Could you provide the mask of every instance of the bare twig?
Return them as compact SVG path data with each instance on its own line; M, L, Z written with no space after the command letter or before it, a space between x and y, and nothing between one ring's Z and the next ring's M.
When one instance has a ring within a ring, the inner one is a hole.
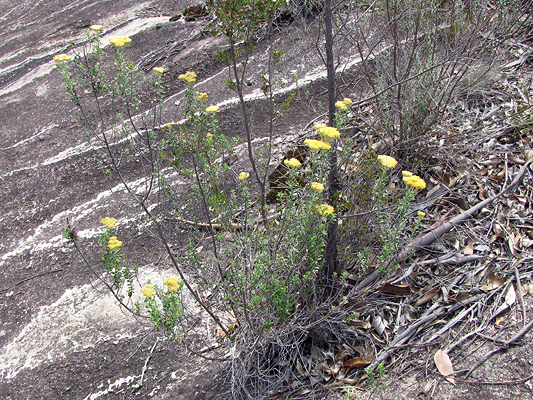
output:
M155 348L160 338L156 337L156 340L153 345L150 351L150 353L146 359L142 369L140 380L140 381L137 387L139 388L142 387L143 383L144 375L147 369L147 366L150 359L153 354Z
M517 282L518 291L517 289L519 299L521 304L523 318L523 322L524 328L526 325L526 309L523 297L522 287L520 279L518 270L516 264L514 266L515 277Z
M480 366L486 361L494 354L501 350L507 349L510 345L519 340L533 327L533 320L528 324L516 335L509 340L505 342L499 347L493 350L488 353L473 366L467 374L464 379L466 379Z
M22 280L16 283L15 282L15 286L36 278L44 276L50 274L60 272L64 269L61 268L59 269L53 270L44 272L30 277Z

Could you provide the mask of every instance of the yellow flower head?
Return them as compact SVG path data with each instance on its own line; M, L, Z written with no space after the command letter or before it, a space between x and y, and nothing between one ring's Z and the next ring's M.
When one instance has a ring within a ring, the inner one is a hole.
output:
M416 175L412 175L410 176L405 176L403 177L403 181L408 185L417 189L425 189L426 187L426 183L423 179Z
M388 169L392 169L393 168L397 165L397 161L392 157L385 155L378 155L377 158L379 162L380 162L382 166Z
M320 129L319 128L319 132L326 140L331 141L339 137L340 136L340 132L334 127L329 127L327 126Z
M417 214L419 217L425 217L426 213L425 215L425 212L421 211L418 211Z
M335 103L335 107L336 107L341 110L343 111L347 111L348 109L346 104L342 101L338 101Z
M324 189L325 188L323 184L316 182L312 182L311 185L312 190L319 192L322 192Z
M119 37L111 38L110 37L109 42L114 45L118 48L122 47L126 44L131 43L131 39L127 37L121 37L123 36Z
M328 215L333 213L334 212L334 208L330 205L325 203L318 205L316 207L317 212L321 215Z
M109 229L113 228L118 221L114 218L106 217L102 219L101 218L100 223L103 225L108 229Z
M141 292L147 297L150 298L154 296L155 292L153 286L154 285L148 284L141 288Z
M318 140L306 139L303 143L308 146L311 150L315 152L321 150L329 150L331 149L331 145L330 143Z
M163 282L169 289L169 290L174 292L179 290L180 287L179 282L180 282L179 278L175 277L171 278L166 278Z
M207 101L208 97L207 93L204 93L197 91L195 93L195 99L198 101Z
M284 164L288 167L297 169L298 168L302 165L301 164L299 160L295 158L290 158L292 159L286 159L284 160Z
M211 106L206 108L206 112L211 113L216 113L219 109L219 107L215 106Z
M353 103L353 101L349 98L344 98L343 101L346 106L351 106Z
M409 171L402 171L402 175L405 177L413 176L413 173Z
M158 67L154 67L153 70L154 71L160 74L163 74L165 72L165 68Z
M213 138L213 134L208 132L206 135L208 139L209 137L209 139Z
M184 74L179 75L178 78L178 79L186 81L188 83L192 83L196 82L196 78L197 76L195 72L189 71Z
M314 124L314 129L315 129L319 132L321 132L321 128L322 129L326 127L326 124L320 123L315 125Z
M240 181L247 180L245 179L249 178L250 174L246 172L241 172L238 178Z
M55 56L54 56L53 60L59 63L69 61L73 58L72 57L68 55L64 54L60 54Z
M107 247L112 250L116 248L120 248L122 246L122 242L118 240L116 236L113 236L109 238Z
M104 27L101 25L92 25L91 24L90 29L97 32L101 30Z

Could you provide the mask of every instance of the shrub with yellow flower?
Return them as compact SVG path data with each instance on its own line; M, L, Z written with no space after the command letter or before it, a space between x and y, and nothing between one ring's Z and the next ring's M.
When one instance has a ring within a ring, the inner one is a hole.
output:
M175 292L176 290L177 292L180 287L179 282L180 282L179 278L175 277L171 278L167 278L162 282L170 289L168 290Z
M330 127L326 126L326 127L321 128L320 127L319 132L327 141L331 141L339 137L340 136L340 132L334 127Z
M155 293L154 288L152 284L148 284L141 288L141 292L148 298L152 298L153 297Z
M403 176L403 181L408 185L417 189L425 189L426 187L426 183L423 179L416 175L413 174L409 176Z
M418 211L417 214L418 216L423 218L426 215L425 212L421 211Z
M316 182L312 182L311 185L312 190L318 192L322 192L324 190L325 186L323 184Z
M196 73L191 71L188 71L184 74L182 74L178 76L178 79L185 81L188 83L192 83L196 82L196 77L197 77Z
M206 108L206 112L211 113L216 113L219 109L219 107L215 106L211 106Z
M385 155L378 155L377 158L379 162L380 162L382 166L388 169L392 169L393 168L397 165L397 161L392 157Z
M343 101L345 105L349 107L350 106L354 103L353 102L350 98L344 98Z
M321 141L320 140L306 139L303 143L308 146L313 152L316 152L320 150L330 150L331 148L331 144L327 142Z
M247 180L245 179L249 178L250 174L247 172L241 172L238 178L240 181Z
M107 247L111 250L112 250L116 248L120 248L122 246L122 242L118 240L116 236L111 236L108 241L108 245Z
M165 72L165 68L158 67L154 67L153 70L154 71L160 74L163 74Z
M100 223L108 229L112 229L118 221L114 218L107 217L100 219Z
M90 29L97 32L101 30L104 27L101 25L92 25L91 24Z
M60 54L53 57L53 60L59 63L69 61L73 58L72 57L66 54Z
M288 167L296 169L300 167L301 166L301 162L298 159L294 158L290 158L292 159L288 159L284 160L284 164Z
M334 211L334 207L331 206L331 205L324 203L319 205L318 206L317 204L316 209L319 214L324 216L332 214Z
M409 171L404 171L406 170L402 171L403 178L404 177L408 177L413 175L413 173Z
M336 107L342 111L347 111L348 109L347 105L343 102L345 101L338 101L335 103L335 107Z
M207 101L208 97L208 95L209 94L197 91L195 93L195 99L198 101Z
M118 48L122 47L127 44L130 43L131 43L131 39L129 37L125 37L121 36L121 37L110 38L109 41L110 43L114 45Z

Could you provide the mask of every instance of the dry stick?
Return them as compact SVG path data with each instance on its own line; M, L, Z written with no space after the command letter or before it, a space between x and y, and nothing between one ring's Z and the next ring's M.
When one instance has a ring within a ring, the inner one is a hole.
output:
M524 328L526 325L526 309L523 297L522 287L519 275L519 272L515 263L514 267L515 277L517 282L518 290L518 295L521 305L523 318L523 322Z
M481 381L468 381L460 379L458 379L459 382L464 383L490 385L508 385L519 384L524 383L533 378L533 374L530 375L524 378L518 380L508 381L499 381L495 382Z
M142 387L143 383L144 375L147 369L147 365L150 359L159 340L159 338L156 338L156 340L150 351L150 353L146 359L141 373L140 381L137 387L138 388Z
M488 353L472 367L464 379L466 379L480 366L489 358L494 354L500 350L509 348L509 346L523 337L527 332L533 328L533 320L523 328L519 333L509 340L505 342L499 347L495 349Z
M59 269L53 270L41 273L30 277L22 280L16 283L15 282L15 286L23 283L38 277L41 277L50 274L62 271L63 269L61 268Z

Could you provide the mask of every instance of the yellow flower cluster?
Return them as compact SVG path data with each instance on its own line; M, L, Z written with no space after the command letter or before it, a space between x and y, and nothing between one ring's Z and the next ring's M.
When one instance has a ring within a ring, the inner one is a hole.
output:
M92 25L91 24L90 29L97 32L101 30L104 27L101 25Z
M421 211L418 211L417 214L419 217L425 217L426 213L425 215L425 212Z
M211 106L206 108L206 112L211 113L216 113L219 109L219 107L215 106Z
M393 168L397 165L397 161L392 157L385 155L378 155L377 157L378 161L382 164L382 166L388 169L392 169Z
M288 167L297 169L298 168L302 165L301 164L299 160L295 158L290 158L292 159L288 159L284 160L284 164Z
M169 289L169 290L174 292L178 290L180 286L179 285L180 280L176 277L172 277L174 278L166 278L163 282Z
M126 44L131 43L131 39L130 38L121 36L121 37L110 38L109 41L110 43L114 45L118 48L122 47Z
M206 134L206 135L208 139L209 139L213 138L213 134L209 132Z
M303 143L308 146L312 151L326 150L330 150L331 149L331 145L330 143L318 140L306 139Z
M109 238L107 247L112 250L116 248L120 248L122 246L122 242L118 240L116 236L113 236Z
M346 106L351 106L353 103L353 101L349 98L344 98L343 101Z
M113 228L118 221L114 218L106 217L102 219L101 218L100 223L103 225L108 229L109 229Z
M333 213L334 212L334 208L332 206L325 203L318 205L316 207L317 212L321 215L328 215Z
M208 97L207 93L204 93L197 91L195 93L195 99L198 101L207 101Z
M316 182L312 182L311 185L312 190L319 192L322 192L324 189L325 188L323 184Z
M340 132L334 127L329 127L324 124L318 124L313 127L328 141L332 141L340 136Z
M64 54L60 54L55 56L54 56L53 60L57 62L62 62L69 61L73 58L71 56Z
M404 182L408 185L413 187L417 189L425 189L426 187L426 183L423 179L416 175L415 175L408 171L402 171L403 179Z
M163 74L165 72L165 68L158 67L154 67L153 70L154 71L160 74Z
M337 101L334 106L343 111L347 111L348 109L347 105L342 101Z
M154 296L155 292L153 286L154 285L148 284L141 288L141 292L147 297L150 298Z
M246 172L241 172L238 178L240 181L247 180L245 179L249 178L250 174Z
M178 79L183 80L189 83L193 83L196 82L196 78L197 76L195 72L189 71L184 74L179 75L178 78Z

